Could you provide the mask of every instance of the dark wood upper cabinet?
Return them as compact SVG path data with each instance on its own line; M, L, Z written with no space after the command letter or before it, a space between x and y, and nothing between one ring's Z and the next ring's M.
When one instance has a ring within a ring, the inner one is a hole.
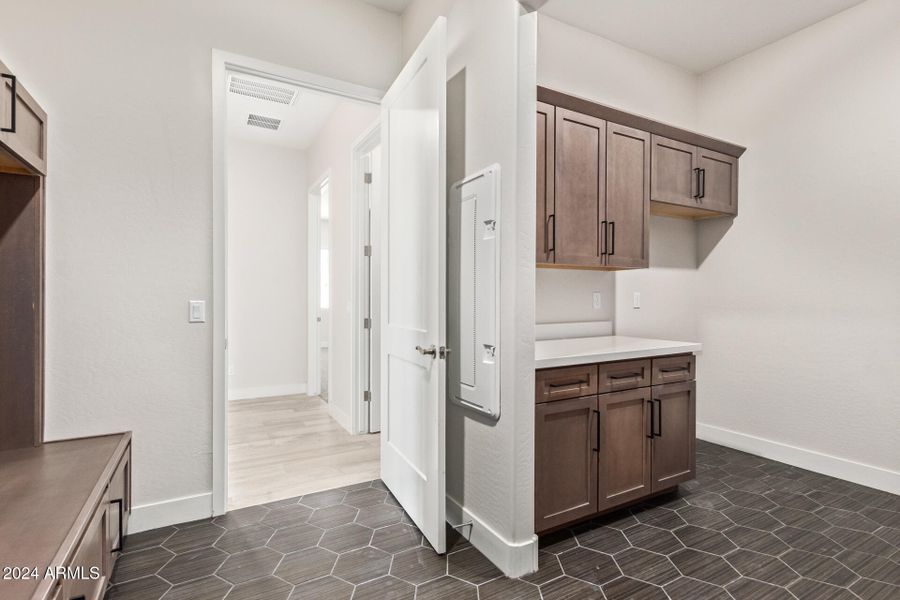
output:
M20 173L46 175L46 127L47 115L25 88L20 80L0 61L0 171Z
M555 176L554 212L551 226L555 263L560 264L591 267L602 267L605 259L601 254L601 222L605 220L605 183L606 121L556 107Z
M603 241L607 266L621 268L640 268L649 266L649 237L651 162L650 134L640 130L608 122L606 148L606 237Z
M536 166L537 184L537 210L536 259L538 263L553 263L553 252L552 223L554 212L555 131L555 107L539 102L537 114L537 162Z
M652 159L651 200L659 202L692 207L696 206L697 184L696 157L696 147L688 144L656 135L652 135Z
M697 165L699 169L700 183L699 202L702 209L733 215L737 215L737 205L738 159L721 153L697 147Z
M541 532L597 513L597 485L598 481L597 456L597 395L537 404L535 419L535 530Z
M600 446L599 457L598 509L603 510L641 498L651 493L651 453L650 425L651 387L599 395Z
M653 417L654 435L652 446L652 488L654 492L671 488L679 483L693 479L696 473L695 456L696 422L695 416L696 402L695 382L687 381L653 387L652 398L655 413Z

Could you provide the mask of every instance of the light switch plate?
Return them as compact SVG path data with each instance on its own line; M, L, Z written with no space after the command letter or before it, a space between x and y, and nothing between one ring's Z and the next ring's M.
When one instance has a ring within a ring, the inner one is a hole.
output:
M189 303L189 323L203 323L206 321L205 310L205 301L199 300L191 300Z
M601 292L593 292L592 297L592 305L594 309L602 309L602 296Z
M640 292L634 292L633 295L633 308L636 309L640 309L641 307L641 296Z

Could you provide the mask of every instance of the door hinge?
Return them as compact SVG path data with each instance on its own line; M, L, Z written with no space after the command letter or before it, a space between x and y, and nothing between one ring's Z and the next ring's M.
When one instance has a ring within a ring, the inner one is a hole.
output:
M364 183L367 184L371 184L373 180L373 174L370 172L366 172L368 173L364 173Z
M367 390L366 389L363 393L363 401L366 402L371 402L371 391Z
M371 318L367 317L363 319L363 325L364 329L371 329L372 327L372 323Z
M364 246L364 256L367 257L371 257L372 255L372 246L368 244Z

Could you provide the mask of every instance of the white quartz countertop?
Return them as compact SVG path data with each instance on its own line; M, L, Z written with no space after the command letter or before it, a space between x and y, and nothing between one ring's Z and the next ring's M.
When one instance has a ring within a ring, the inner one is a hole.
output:
M537 369L643 358L658 356L699 352L703 348L699 343L620 336L601 336L597 337L539 340L535 344L535 361Z

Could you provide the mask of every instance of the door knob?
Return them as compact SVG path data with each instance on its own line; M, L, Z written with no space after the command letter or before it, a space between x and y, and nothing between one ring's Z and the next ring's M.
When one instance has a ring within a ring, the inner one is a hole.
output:
M437 349L433 344L427 348L422 347L417 345L416 348L417 352L423 355L428 355L432 357L432 358L436 358L437 354Z

